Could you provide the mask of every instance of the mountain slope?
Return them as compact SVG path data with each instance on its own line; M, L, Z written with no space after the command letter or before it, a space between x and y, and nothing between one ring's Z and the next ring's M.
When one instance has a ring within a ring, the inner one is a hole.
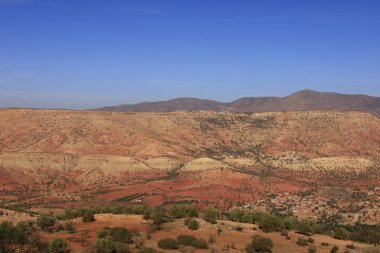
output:
M288 111L314 111L318 110L337 111L358 111L369 112L376 115L380 115L380 98L364 95L351 95L328 92L318 92L310 90L303 90L286 97L248 97L239 99L229 103L223 103L211 100L205 100L193 98L180 98L166 101L152 102L145 102L133 105L124 105L104 107L95 110L103 111L126 112L170 112L184 110L196 110L241 112L265 112Z

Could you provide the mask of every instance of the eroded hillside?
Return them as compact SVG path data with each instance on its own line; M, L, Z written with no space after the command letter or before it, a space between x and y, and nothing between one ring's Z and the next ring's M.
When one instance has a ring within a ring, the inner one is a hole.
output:
M322 215L322 211L314 207L330 194L342 196L342 204L329 210L334 213L335 208L351 208L352 196L359 196L357 200L358 208L363 214L363 222L376 222L380 213L372 208L378 201L374 194L371 200L363 196L380 185L380 118L367 113L349 112L287 112L248 114L208 112L138 113L118 113L87 111L45 110L13 110L0 110L0 196L2 203L8 205L23 204L28 206L43 207L47 205L65 206L69 203L92 205L117 204L136 200L152 205L181 202L191 202L201 206L215 205L225 210L239 202L247 204L250 208L261 208L269 211L289 204L289 199L294 202L294 215L302 215L296 211L308 195L312 196L307 201L311 207L306 217ZM352 221L350 215L351 209L347 209L347 221ZM278 198L276 206L272 203L274 194Z

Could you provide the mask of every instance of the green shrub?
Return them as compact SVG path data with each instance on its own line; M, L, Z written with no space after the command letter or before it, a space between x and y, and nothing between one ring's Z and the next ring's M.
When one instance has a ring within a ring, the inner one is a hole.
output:
M91 211L87 211L87 213L86 211L82 217L82 221L85 223L87 223L95 221L94 213Z
M355 249L355 246L353 244L349 244L345 246L347 247L345 248L351 249Z
M285 229L285 226L283 222L278 216L271 214L266 214L262 216L262 217L259 221L259 227L265 232L277 232L281 231Z
M158 241L158 247L164 249L177 249L179 248L179 244L177 240L170 238L164 238L166 239L162 239Z
M137 252L140 253L157 253L157 251L155 249L151 248L145 248L141 249Z
M308 240L308 242L312 244L312 242L313 244L315 240L313 238L309 237Z
M129 245L125 243L121 242L116 242L115 245L115 249L116 253L131 253L130 248L129 250Z
M75 233L75 226L73 222L71 221L67 221L69 222L65 222L64 226L64 230L68 233L73 234L71 233Z
M42 215L37 218L37 224L42 230L46 230L47 228L52 227L55 223L56 221L54 217L46 215Z
M308 220L303 220L299 223L298 224L297 229L299 233L309 236L315 233L318 228L318 226L314 221L307 219Z
M298 222L296 218L292 217L285 217L283 220L285 227L288 230L293 230L297 228Z
M253 223L253 218L251 214L244 214L241 220L241 222L246 223Z
M219 215L219 210L218 210L214 208L209 208L205 211L204 216L204 220L212 224L216 224L217 223L216 220L218 219Z
M204 240L202 239L198 239L194 241L191 246L198 249L207 249L208 247L208 243Z
M106 231L108 230L102 229L98 231L97 232L96 238L102 239L108 236L110 234Z
M334 232L334 238L340 240L348 240L350 236L350 232L345 229L346 228L340 227L338 228L336 228Z
M0 253L6 253L11 252L12 240L13 240L14 232L14 227L12 223L10 222L5 221L0 224Z
M189 235L179 235L177 238L178 243L185 246L192 246L193 242L197 240L196 237Z
M192 230L196 230L199 229L200 224L199 223L197 220L191 219L189 222L188 220L187 227Z
M316 253L317 251L316 247L314 246L310 246L308 249L308 253Z
M67 246L66 242L61 238L54 238L50 243L49 248L49 252L58 253L65 253L70 252L70 251Z
M18 223L14 229L13 236L13 242L16 244L20 245L24 245L28 243L29 241L29 237L32 231L31 232L32 226L32 224L24 221L22 221Z
M99 253L113 253L115 250L115 243L112 238L111 236L107 236L103 238L98 238L96 241L96 246L95 244L96 252Z
M296 242L298 246L299 245L301 246L305 246L309 245L309 243L308 239L299 237Z
M333 253L337 253L339 250L340 249L336 246L334 246L331 250L330 252Z
M329 246L329 243L325 242L323 242L322 241L321 246Z
M169 216L170 216L177 219L181 218L192 217L197 217L198 215L198 213L195 207L191 205L178 204L180 205L175 205L171 208L168 211Z
M234 210L228 214L228 216L229 220L237 222L241 222L243 217L245 214L242 210L238 209L237 209L235 210Z
M130 243L132 243L132 237L131 235L126 228L120 227L114 227L109 231L109 235L112 237L115 242Z
M249 253L256 253L254 252L263 253L271 253L273 248L273 243L271 239L257 235L253 236L251 243L246 246L246 252Z

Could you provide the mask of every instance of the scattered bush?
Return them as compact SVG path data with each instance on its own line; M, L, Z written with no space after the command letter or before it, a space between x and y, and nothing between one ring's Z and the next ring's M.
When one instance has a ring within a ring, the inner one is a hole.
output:
M49 252L58 253L65 253L70 252L70 251L67 246L66 242L61 238L54 238L51 242L49 246Z
M42 215L37 218L37 225L43 230L45 230L53 226L55 226L54 225L56 221L54 217L46 215Z
M114 250L115 252L115 243L112 238L111 236L107 236L103 238L97 238L95 247L97 253L112 253Z
M208 247L208 243L204 240L202 239L198 239L194 241L191 246L198 249L207 249Z
M115 242L130 243L132 243L132 237L131 235L126 228L120 227L114 227L109 231L109 235L112 237Z
M336 246L334 246L331 250L330 252L333 253L337 253L339 250L340 249Z
M351 249L355 249L355 246L353 244L349 244L345 246L347 247L345 248Z
M137 252L140 253L157 253L157 251L155 249L151 248L145 248L141 249Z
M199 223L197 220L193 219L189 220L187 223L187 227L192 230L196 230L199 229L200 224Z
M341 240L348 240L350 236L350 232L346 229L342 227L338 227L340 228L336 228L334 232L334 236L332 236L336 239Z
M65 222L64 226L64 230L68 233L72 234L75 233L75 226L73 222L71 221L67 221L69 222Z
M131 253L130 248L129 250L129 245L125 243L121 242L116 242L115 245L115 249L116 253Z
M310 246L308 249L308 253L316 253L317 251L316 247L314 246Z
M217 220L219 216L219 210L218 210L214 208L209 208L205 211L204 216L204 220L212 224L216 224L217 223L216 219Z
M192 245L197 239L196 237L189 235L179 235L177 238L178 243L185 246L192 246Z
M164 238L166 239L162 239L158 241L158 247L164 249L177 249L179 248L179 244L177 240L170 238Z
M314 221L310 220L306 219L308 220L303 220L299 223L297 227L297 231L302 234L309 236L313 234L314 234L315 229L316 225Z
M82 221L85 223L87 223L95 221L94 213L90 211L87 211L87 213L86 211L82 217Z
M187 205L179 204L180 205L175 205L171 208L168 211L169 216L170 216L177 219L181 218L192 217L196 217L198 216L198 212L195 207L191 205Z
M297 244L301 246L305 246L309 245L309 243L308 239L299 237L296 242Z
M257 235L254 235L250 244L246 246L246 252L249 253L256 253L254 252L263 253L271 253L273 248L273 243L271 239Z
M285 226L283 222L278 216L271 214L266 214L262 216L262 217L259 221L259 227L265 232L277 232L281 231L285 229Z

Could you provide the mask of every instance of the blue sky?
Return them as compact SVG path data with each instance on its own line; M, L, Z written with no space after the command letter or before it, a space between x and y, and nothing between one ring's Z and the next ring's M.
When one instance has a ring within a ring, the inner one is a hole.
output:
M8 106L77 108L78 109L135 102L162 100L178 97L196 97L227 101L246 96L286 96L295 91L308 88L320 91L332 91L344 93L361 93L380 96L380 0L320 0L316 1L294 0L86 0L0 0L0 107Z

